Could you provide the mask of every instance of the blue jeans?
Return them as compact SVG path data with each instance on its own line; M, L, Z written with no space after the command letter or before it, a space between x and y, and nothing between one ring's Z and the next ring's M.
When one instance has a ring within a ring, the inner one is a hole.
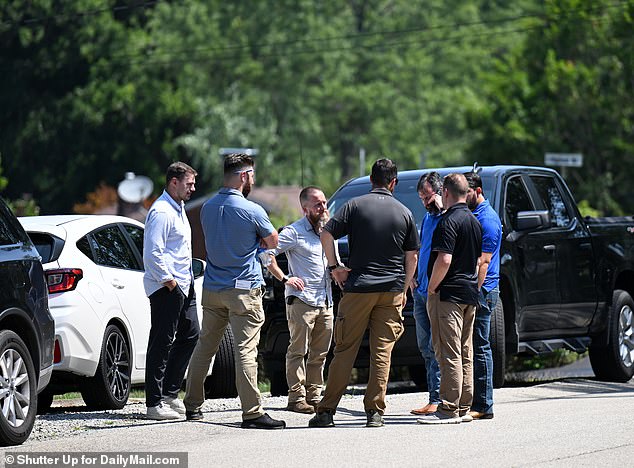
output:
M473 335L474 360L473 365L474 387L474 394L472 406L473 411L485 413L493 413L493 362L491 346L489 341L491 316L497 302L500 290L496 287L488 292L483 288L480 289L479 298L479 304L476 310Z
M431 336L431 327L429 318L426 307L426 298L416 291L413 292L414 304L414 308L413 315L415 319L417 341L418 347L425 362L427 383L430 404L440 404L441 400L439 395L440 381L440 371L438 363L435 357Z

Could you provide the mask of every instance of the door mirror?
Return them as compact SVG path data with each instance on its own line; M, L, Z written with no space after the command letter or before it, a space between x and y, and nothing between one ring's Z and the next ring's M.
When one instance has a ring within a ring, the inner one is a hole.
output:
M550 216L548 210L543 210L539 211L521 211L517 213L516 230L521 231L536 230L545 228L551 226Z
M197 258L193 258L192 261L192 266L193 274L195 279L198 278L204 274L205 267L205 263L204 261Z

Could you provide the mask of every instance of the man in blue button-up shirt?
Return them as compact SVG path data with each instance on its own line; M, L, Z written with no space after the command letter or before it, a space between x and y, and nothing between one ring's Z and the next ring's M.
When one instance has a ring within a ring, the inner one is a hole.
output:
M333 306L330 275L327 269L327 262L320 240L320 232L328 219L327 200L322 190L314 186L310 186L303 189L300 194L300 203L305 216L280 231L278 248L270 252L273 256L284 252L288 260L289 276L285 275L272 255L268 268L274 276L285 284L286 308L290 338L286 356L286 376L289 389L287 410L301 413L313 413L319 401L324 381L323 375L325 362L332 338L333 328Z
M145 378L147 417L153 419L176 419L185 413L185 408L178 396L189 360L199 335L199 325L196 308L196 300L193 287L191 229L183 206L195 190L196 170L181 162L175 162L168 167L166 175L166 187L162 194L154 203L148 213L145 226L143 256L145 272L144 277L144 289L150 300L151 312L151 325L146 360Z

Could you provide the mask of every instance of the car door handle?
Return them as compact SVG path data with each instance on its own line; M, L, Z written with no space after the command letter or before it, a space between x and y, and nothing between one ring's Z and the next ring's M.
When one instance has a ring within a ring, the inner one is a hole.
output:
M112 286L118 289L124 289L125 285L117 280L112 280L111 282Z
M543 248L544 250L549 251L554 251L556 250L556 246L554 245L544 245Z

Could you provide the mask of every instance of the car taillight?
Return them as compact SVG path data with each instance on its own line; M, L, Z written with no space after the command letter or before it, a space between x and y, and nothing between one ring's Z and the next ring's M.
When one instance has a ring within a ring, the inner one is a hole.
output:
M80 269L56 269L54 270L48 270L45 272L47 279L47 283L49 294L68 291L75 289L80 279L83 278L83 271Z
M61 362L62 358L61 357L61 349L58 340L55 340L54 353L54 358L53 363L56 364L60 362Z

